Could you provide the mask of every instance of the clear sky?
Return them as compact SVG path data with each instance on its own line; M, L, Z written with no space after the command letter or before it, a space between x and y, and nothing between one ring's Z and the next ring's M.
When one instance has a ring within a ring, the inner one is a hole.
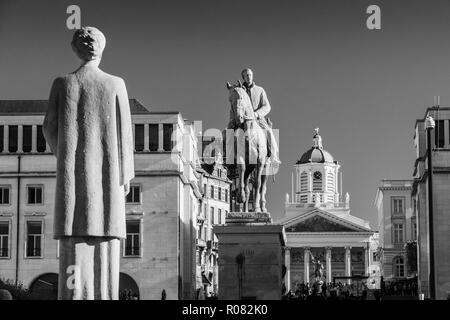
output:
M319 126L324 146L342 166L344 192L350 192L352 214L370 221L372 227L376 228L375 195L380 179L411 178L415 159L413 137L415 120L424 116L426 106L432 105L434 95L441 95L441 105L449 106L450 70L450 1L422 1L311 0L305 1L208 0L108 1L36 1L0 0L0 99L47 99L53 77L75 70L79 62L69 47L73 31L66 29L66 7L72 3L81 6L82 25L96 26L106 34L107 42L101 68L126 80L129 94L154 111L180 111L186 119L203 121L203 128L224 128L228 120L229 104L224 82L238 80L242 67L249 66L253 69L256 83L265 87L272 106L271 119L280 132L280 156L283 163L275 183L269 183L268 190L269 209L275 219L283 213L285 194L290 191L292 169L297 159L312 145L312 129ZM366 27L366 8L372 4L380 5L382 30L369 31Z

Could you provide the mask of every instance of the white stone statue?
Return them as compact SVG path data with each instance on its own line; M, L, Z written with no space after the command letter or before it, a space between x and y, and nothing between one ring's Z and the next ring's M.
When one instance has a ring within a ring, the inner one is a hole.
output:
M321 136L319 134L319 128L315 128L314 130L313 143L313 147L316 148L323 149L322 140Z
M287 205L290 201L289 202L290 198L289 200L289 195L287 192L286 195L285 199L287 199L285 201Z
M350 202L350 196L348 192L347 192L345 196L345 203L348 205Z
M84 27L75 31L72 42L72 48L82 61L81 66L74 72L55 79L51 90L48 108L43 127L45 137L52 151L57 158L54 231L54 238L60 240L59 277L58 299L118 299L119 283L120 239L126 237L125 210L125 196L128 192L130 180L134 177L133 142L130 108L125 83L121 78L106 73L98 68L106 42L105 36L97 29L92 27Z

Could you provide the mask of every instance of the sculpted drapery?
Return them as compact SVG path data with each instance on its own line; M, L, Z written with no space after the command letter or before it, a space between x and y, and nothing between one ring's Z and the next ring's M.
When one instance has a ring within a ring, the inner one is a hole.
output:
M130 180L134 177L133 140L130 106L124 81L120 78L106 73L98 68L106 41L104 36L98 29L91 27L84 27L74 32L72 47L83 64L74 72L55 79L50 92L48 108L43 125L44 136L57 159L54 218L54 238L60 240L58 298L66 300L91 299L118 299L119 287L120 239L126 237L125 196L129 189Z

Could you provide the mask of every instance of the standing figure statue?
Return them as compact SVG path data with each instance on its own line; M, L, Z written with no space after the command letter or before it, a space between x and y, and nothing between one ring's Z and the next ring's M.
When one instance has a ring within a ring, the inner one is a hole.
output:
M48 108L43 127L45 137L52 151L57 158L54 229L54 238L60 242L58 299L70 300L93 299L118 299L119 285L120 239L126 237L125 210L125 196L129 191L129 184L134 175L133 142L130 108L125 83L121 78L103 72L99 67L106 40L100 30L92 27L84 27L75 31L72 42L73 49L82 62L80 67L74 72L54 80L50 95Z
M320 260L319 259L315 259L312 253L310 251L311 261L314 266L314 272L315 280L317 281L321 281L323 274L324 267Z
M246 68L240 73L244 81L243 85L239 80L237 85L226 84L229 91L229 100L231 104L230 115L230 119L227 128L234 130L236 137L236 141L234 135L231 141L227 135L227 148L236 149L236 160L239 178L238 194L237 201L244 204L244 212L248 211L248 203L250 196L249 179L256 168L255 177L255 202L254 204L255 212L267 212L265 196L266 192L267 176L270 168L277 168L280 163L278 155L278 145L272 130L272 125L269 119L265 119L271 109L265 90L261 87L256 85L253 80L253 73L251 69Z

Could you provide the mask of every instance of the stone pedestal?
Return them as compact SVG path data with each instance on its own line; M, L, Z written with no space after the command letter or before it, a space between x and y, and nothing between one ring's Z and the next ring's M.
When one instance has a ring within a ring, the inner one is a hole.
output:
M283 226L271 224L270 214L265 213L228 213L225 225L215 226L214 231L219 240L218 250L219 254L219 300L244 300L248 299L265 300L281 300L282 290L282 269L283 261L282 248L286 243L286 238Z

